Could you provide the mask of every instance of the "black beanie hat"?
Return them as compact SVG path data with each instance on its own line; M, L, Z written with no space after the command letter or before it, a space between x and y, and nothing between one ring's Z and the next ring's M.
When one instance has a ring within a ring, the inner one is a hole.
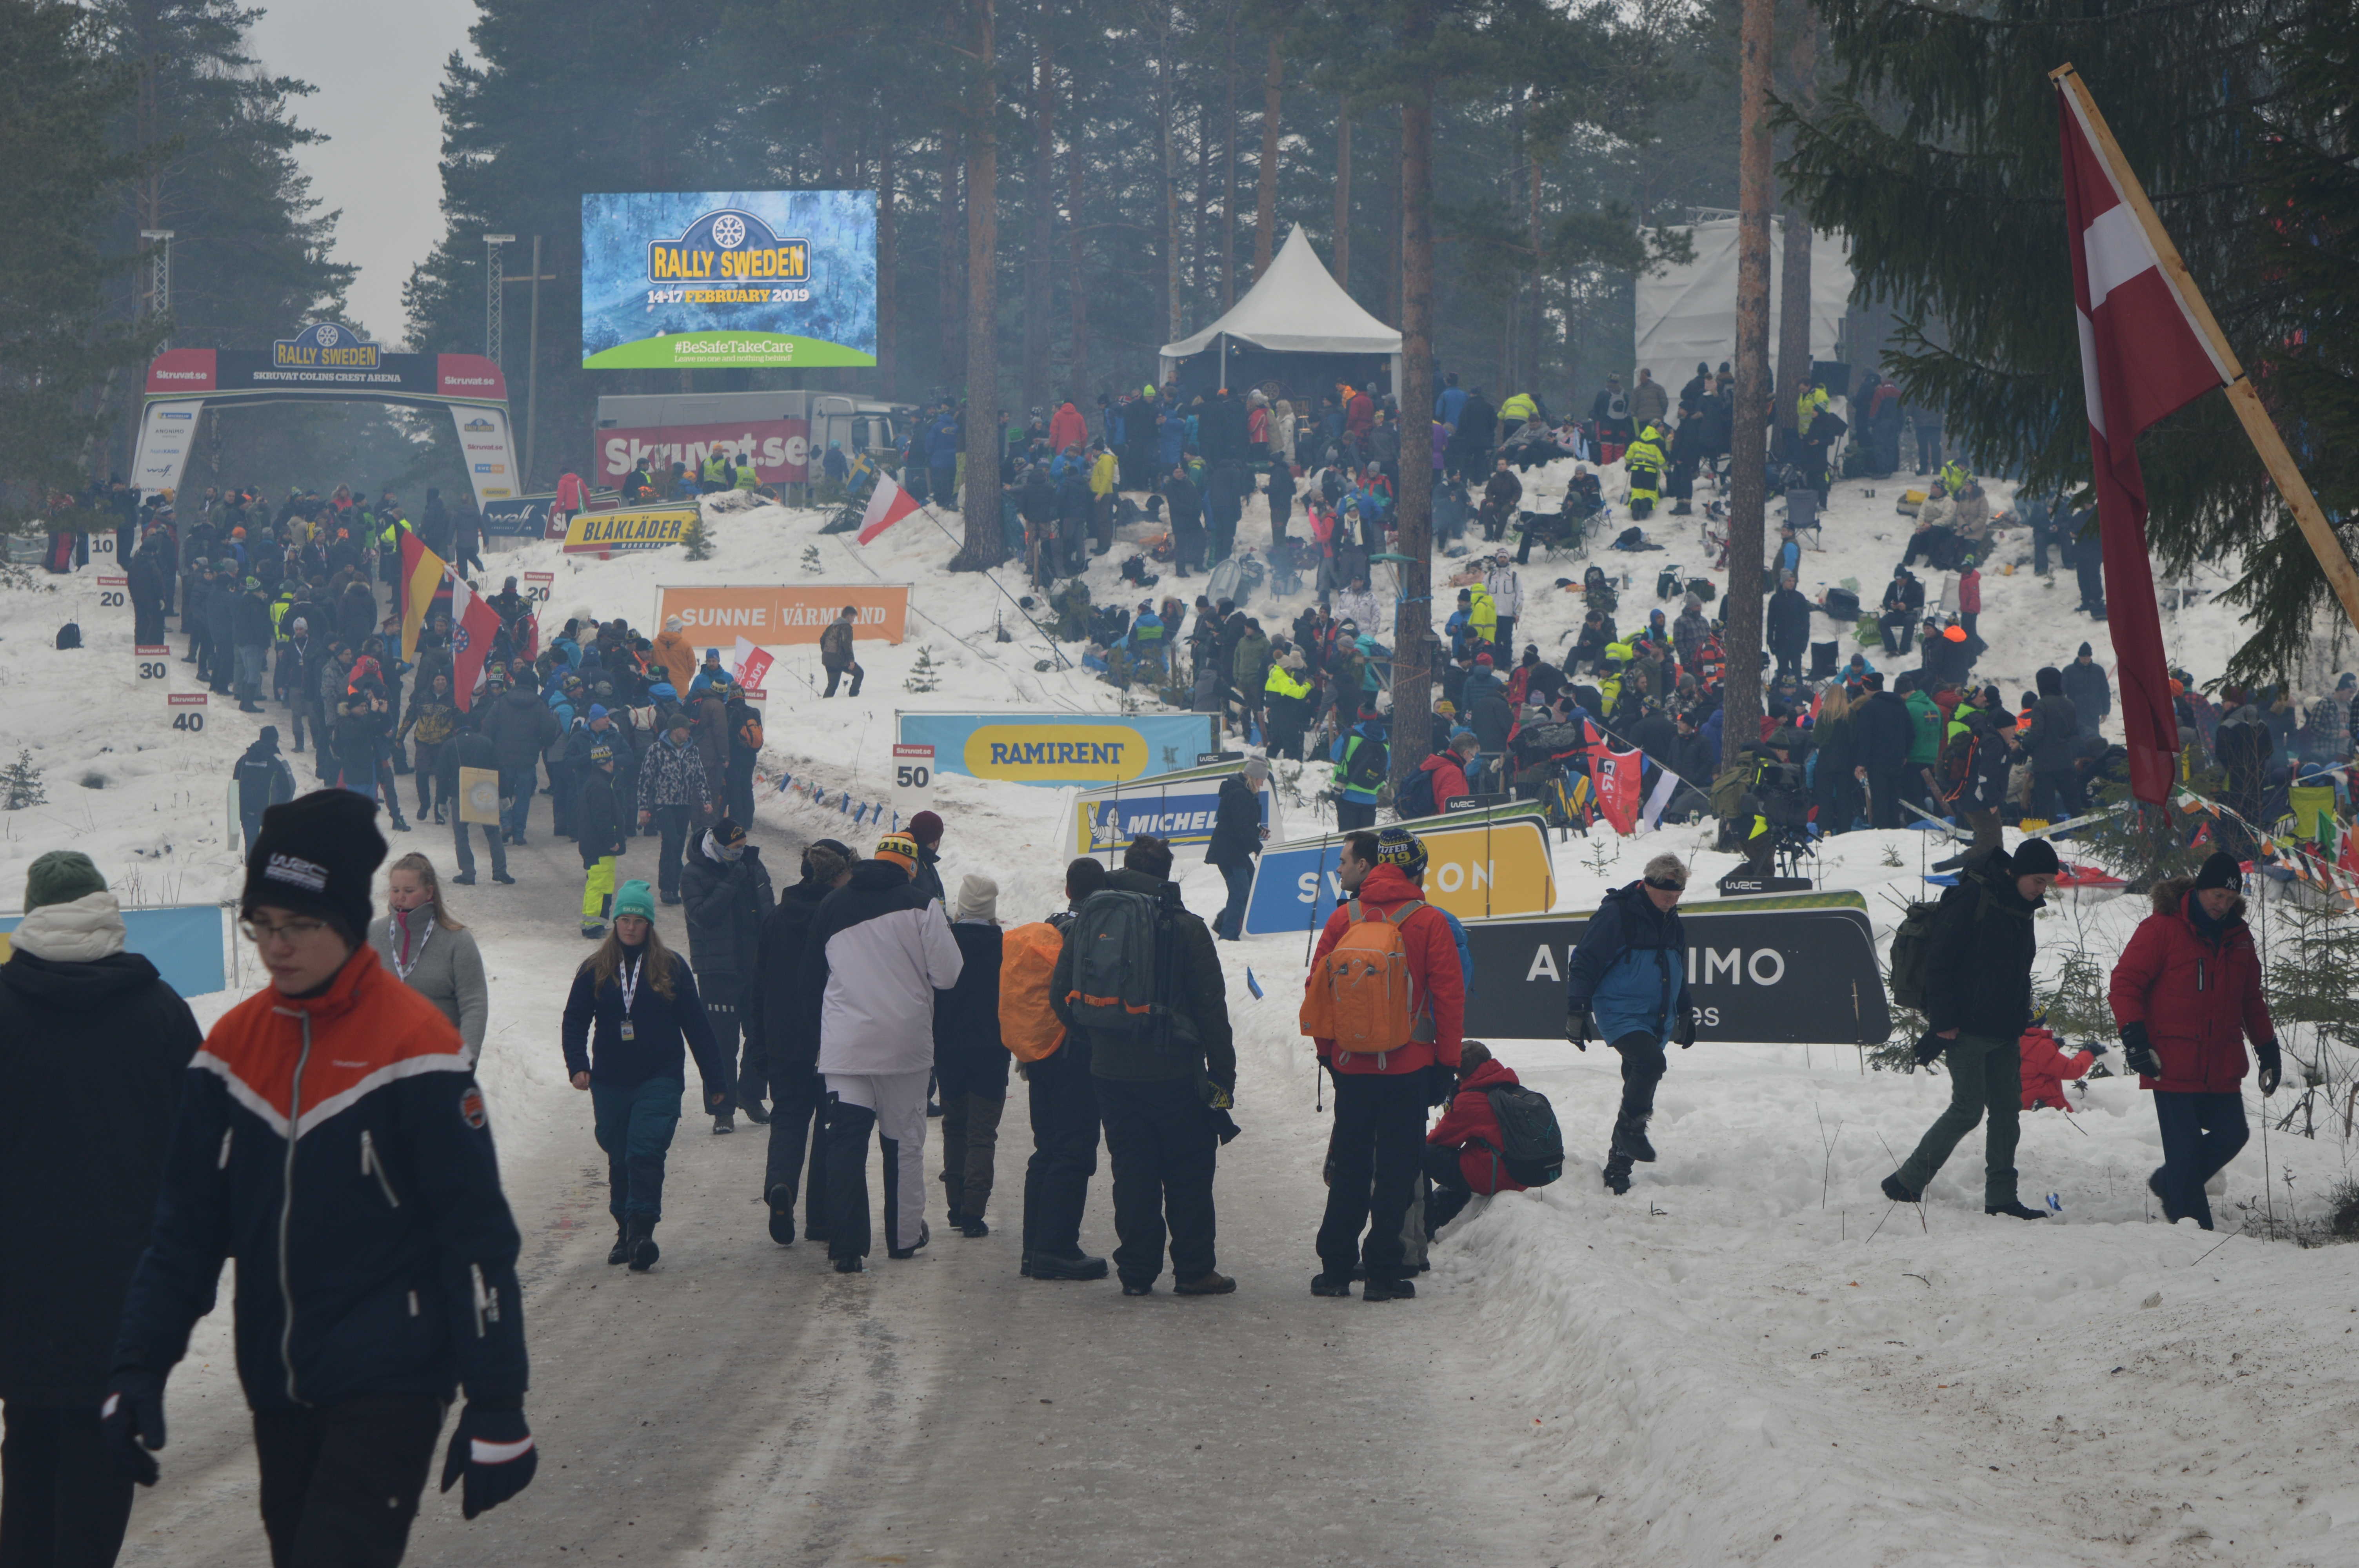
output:
M2193 889L2198 892L2213 888L2241 891L2243 883L2243 873L2240 862L2224 851L2214 851L2203 862L2193 881Z
M373 915L370 893L374 872L386 858L388 847L375 824L376 803L353 791L326 787L267 809L249 855L240 913L246 917L259 905L273 905L329 918L355 946L365 939Z
M2017 875L2054 875L2061 871L2060 860L2052 845L2045 838L2029 838L2019 845L2010 857L2011 871Z

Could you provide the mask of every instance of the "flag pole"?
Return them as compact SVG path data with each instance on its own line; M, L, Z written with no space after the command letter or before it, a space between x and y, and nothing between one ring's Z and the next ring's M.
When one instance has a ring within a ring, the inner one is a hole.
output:
M2165 274L2216 358L2230 374L2224 388L2232 406L2286 504L2290 509L2348 619L2359 628L2359 576L2195 282L2075 67L2068 62L2049 74L2079 107L2095 146L2157 254Z

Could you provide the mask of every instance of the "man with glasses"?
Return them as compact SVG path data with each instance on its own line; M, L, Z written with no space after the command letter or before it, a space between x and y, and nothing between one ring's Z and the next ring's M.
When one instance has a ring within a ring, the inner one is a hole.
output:
M1623 1093L1603 1174L1605 1184L1617 1195L1628 1191L1633 1162L1653 1162L1658 1156L1647 1135L1657 1087L1667 1069L1666 1041L1676 1041L1683 1050L1694 1044L1695 1016L1686 993L1687 961L1682 926L1676 910L1689 879L1688 868L1675 855L1662 854L1647 861L1642 879L1607 895L1588 923L1570 965L1566 1038L1584 1052L1591 1038L1603 1039L1622 1056Z
M397 1563L405 1548L447 1404L462 1383L469 1397L444 1461L443 1489L465 1476L464 1513L471 1519L527 1486L538 1462L522 1408L527 1360L516 1267L519 1238L502 1190L484 1106L457 1031L429 999L400 982L368 943L371 877L386 852L369 799L328 789L269 809L248 859L241 914L272 983L217 1022L185 1076L152 1232L125 1306L100 1420L107 1445L125 1475L152 1487L165 1439L162 1391L197 1320L212 1310L223 1257L237 1258L236 1363L254 1417L263 1520L274 1563Z

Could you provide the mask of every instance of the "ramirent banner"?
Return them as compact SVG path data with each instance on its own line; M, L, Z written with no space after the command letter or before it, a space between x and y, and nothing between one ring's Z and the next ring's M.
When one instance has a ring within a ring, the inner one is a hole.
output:
M1700 1042L1853 1044L1882 1044L1890 1034L1891 1022L1865 903L1857 892L1832 892L1684 903L1679 912L1688 945L1688 978ZM1472 1038L1559 1040L1564 1035L1569 961L1593 911L1540 917L1467 921L1466 927L1475 975L1463 1027Z
M660 585L655 624L660 628L677 614L689 636L701 643L745 637L758 646L816 644L823 630L847 607L854 608L853 639L899 643L905 637L910 590L909 584L865 584L732 585Z
M1100 786L1191 767L1214 740L1216 720L1210 715L1131 715L1020 710L991 713L897 713L897 741L933 746L937 773L961 773L1031 784Z

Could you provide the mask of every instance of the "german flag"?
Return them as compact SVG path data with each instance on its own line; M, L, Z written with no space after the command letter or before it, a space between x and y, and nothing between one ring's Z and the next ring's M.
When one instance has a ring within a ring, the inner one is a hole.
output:
M402 606L402 658L405 663L415 661L417 638L448 568L443 559L424 546L415 533L405 526L400 533Z

